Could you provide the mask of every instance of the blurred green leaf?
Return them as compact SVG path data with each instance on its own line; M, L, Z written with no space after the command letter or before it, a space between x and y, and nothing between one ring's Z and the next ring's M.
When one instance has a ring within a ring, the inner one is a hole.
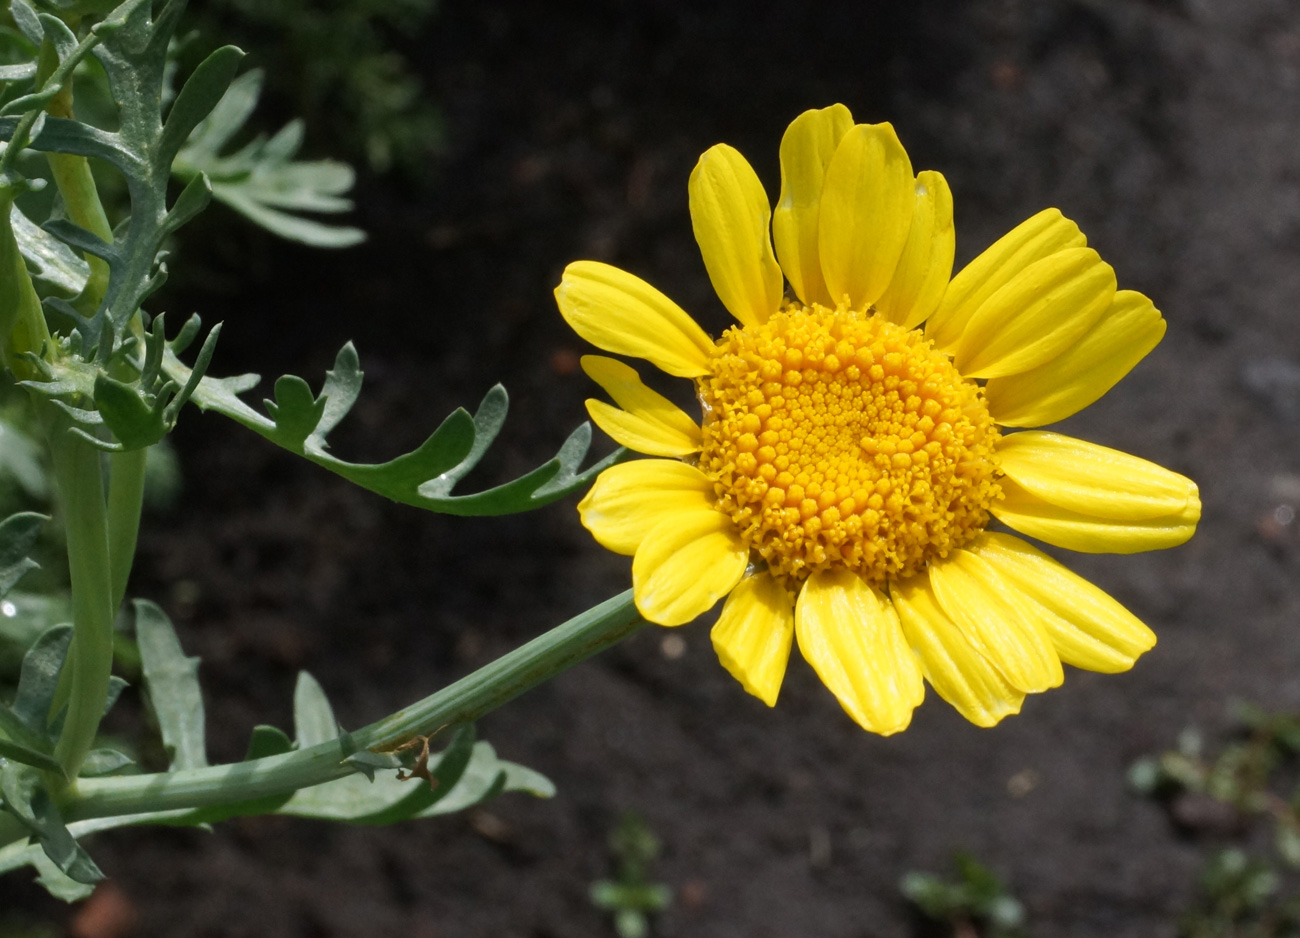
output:
M28 555L39 536L42 525L50 519L46 516L30 512L24 512L10 516L0 523L0 597L4 596L25 574L38 566Z
M204 174L211 182L212 196L278 236L316 247L339 248L355 245L365 239L365 233L354 227L330 225L294 214L298 212L337 213L352 210L352 202L342 197L354 184L355 174L349 165L333 161L294 161L303 141L302 121L293 121L268 140L261 135L230 155L222 156L221 151L241 132L254 111L261 92L263 73L254 69L235 80L214 110L195 129L174 163L173 172L186 181Z

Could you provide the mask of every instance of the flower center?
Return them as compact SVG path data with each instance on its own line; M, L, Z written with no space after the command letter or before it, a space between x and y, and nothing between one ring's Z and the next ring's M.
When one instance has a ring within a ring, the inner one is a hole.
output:
M868 313L792 304L758 327L732 327L719 339L712 374L699 382L705 413L700 468L714 481L718 508L732 517L749 547L766 561L770 570L792 587L817 570L846 567L876 584L910 575L973 538L988 524L988 507L1000 494L993 451L999 436L977 384L964 379L918 330L907 330Z

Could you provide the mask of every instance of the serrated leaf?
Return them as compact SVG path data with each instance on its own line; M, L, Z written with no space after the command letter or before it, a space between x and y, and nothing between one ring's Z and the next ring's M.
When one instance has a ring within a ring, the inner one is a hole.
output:
M13 514L0 523L0 597L4 596L26 573L38 566L28 555L38 539L41 528L49 517L31 512Z
M438 512L461 515L497 515L521 512L546 505L590 484L601 471L628 456L622 447L585 470L579 468L591 442L591 425L583 423L566 440L555 457L524 476L500 486L469 495L454 495L453 488L480 460L502 426L508 406L505 390L498 385L489 391L473 418L464 409L455 410L417 450L381 464L357 464L338 459L325 450L322 432L308 437L301 451L308 459L364 488L398 502ZM289 450L300 452L297 434L280 430L275 420L262 415L237 397L246 388L229 383L231 379L205 378L197 384L192 400L201 410L219 412ZM188 381L192 373L174 354L166 353L162 370L176 381ZM349 393L359 392L360 374L353 349L347 363L356 373L356 387ZM336 420L343 415L329 410L329 398L325 395L327 409L320 420Z
M303 749L339 738L339 727L324 690L312 675L302 670L298 675L294 695L294 709L295 741L298 748Z
M184 656L170 619L158 606L145 600L135 600L136 635L141 657L144 682L158 722L163 742L169 754L171 771L207 767L203 701L197 677L199 659Z

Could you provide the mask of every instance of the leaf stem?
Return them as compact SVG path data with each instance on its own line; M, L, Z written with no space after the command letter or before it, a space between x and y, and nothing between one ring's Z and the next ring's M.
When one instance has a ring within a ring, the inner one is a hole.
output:
M60 796L60 812L66 821L225 804L291 792L352 774L356 770L346 757L363 750L388 751L418 735L429 734L447 725L473 721L532 687L628 637L645 624L637 612L629 590L577 616L484 667L416 703L351 734L295 752L238 763L169 773L76 780Z
M74 778L93 743L106 702L112 665L114 611L106 504L99 451L69 433L70 419L50 405L49 435L54 474L64 512L73 608L74 637L67 659L73 675L66 718L54 752L67 777Z
M123 601L135 554L143 503L147 462L149 447L115 453L110 456L111 473L109 490L107 524L111 586L111 608L115 614Z

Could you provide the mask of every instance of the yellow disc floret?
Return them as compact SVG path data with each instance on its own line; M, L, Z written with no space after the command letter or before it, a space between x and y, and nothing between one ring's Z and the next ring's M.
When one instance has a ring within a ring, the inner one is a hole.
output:
M873 583L910 575L973 538L988 524L988 507L1000 494L993 451L999 435L976 383L964 379L918 330L907 330L869 313L790 305L761 326L733 327L719 340L712 374L699 382L705 414L700 468L714 481L718 508L733 519L746 542L791 588L816 570L847 567Z

